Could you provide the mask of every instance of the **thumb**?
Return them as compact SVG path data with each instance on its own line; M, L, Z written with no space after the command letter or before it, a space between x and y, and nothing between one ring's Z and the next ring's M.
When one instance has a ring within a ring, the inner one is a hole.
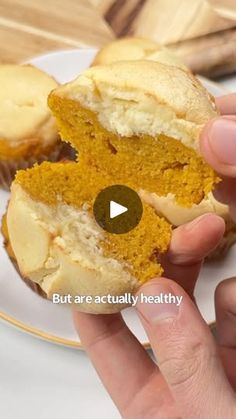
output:
M202 132L200 142L200 151L204 158L215 170L223 180L217 185L214 194L217 200L226 204L229 205L231 217L236 222L236 196L235 192L236 188L236 116L230 115L232 116L226 116L214 119L205 126Z
M140 289L137 307L141 320L150 340L154 352L157 358L159 367L168 385L177 405L181 418L210 418L235 417L230 415L235 407L234 393L227 380L220 362L211 332L191 300L181 287L172 281L162 278L149 282ZM176 297L183 297L179 305L168 302L170 297L177 299ZM151 301L157 296L166 302L147 303L147 297Z
M211 120L204 128L201 134L200 143L200 149L201 153L206 161L221 175L228 177L236 178L236 116L224 116Z

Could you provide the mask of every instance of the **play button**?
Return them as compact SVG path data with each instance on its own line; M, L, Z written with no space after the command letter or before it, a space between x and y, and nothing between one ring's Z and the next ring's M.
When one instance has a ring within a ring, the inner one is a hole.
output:
M94 216L98 224L107 232L115 234L123 234L128 232L137 226L141 219L143 210L142 203L137 193L130 188L124 185L113 185L106 188L99 193L94 203L93 210Z
M110 201L110 217L111 219L116 217L128 211L128 208L121 205L116 202L112 201Z

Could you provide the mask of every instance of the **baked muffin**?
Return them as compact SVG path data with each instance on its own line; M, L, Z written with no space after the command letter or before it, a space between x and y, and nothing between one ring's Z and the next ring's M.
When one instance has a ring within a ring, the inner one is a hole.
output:
M205 204L219 179L198 153L199 133L206 122L217 115L214 101L203 86L189 73L174 67L151 61L127 61L105 66L96 66L85 71L78 79L55 90L49 95L49 105L56 118L62 138L70 142L79 153L79 162L61 163L43 163L25 171L19 171L13 184L11 197L7 213L7 225L11 244L21 273L39 285L51 300L54 293L75 295L122 295L135 292L142 283L162 273L159 256L167 250L171 239L172 222L168 218L165 206L160 210L158 205L164 197L171 203L173 214L183 208L189 219L196 217L195 207L199 208L198 215L205 212ZM143 216L137 227L125 234L112 234L105 231L96 223L93 213L93 205L98 192L113 184L122 184L130 187L140 195L143 203ZM75 306L79 310L94 313L110 313L120 311L126 304L97 304L84 302Z
M157 61L166 64L175 66L189 71L188 69L176 55L169 49L161 45L154 41L144 38L128 37L115 40L111 42L106 45L96 54L95 58L92 63L92 65L105 65L110 64L117 61L138 60L148 60Z
M62 139L70 141L80 154L80 162L95 167L120 182L131 182L134 188L160 197L174 195L176 205L187 208L191 211L194 204L200 204L208 195L215 183L219 180L213 170L206 164L198 153L198 140L201 129L209 119L217 115L214 100L195 77L181 69L155 62L143 61L126 61L104 66L96 66L85 71L77 80L60 87L49 95L49 105L56 118Z
M163 271L158 260L158 254L167 250L171 235L171 228L164 218L157 216L154 209L144 203L142 219L136 228L127 233L118 235L105 232L96 222L93 215L93 204L97 194L107 186L111 186L111 180L106 176L88 167L74 163L59 163L51 164L46 162L25 172L21 171L17 173L17 177L12 187L12 194L8 210L7 221L11 244L20 270L23 276L39 284L50 300L56 292L61 295L90 295L94 297L98 295L123 295L129 292L135 292L140 284L155 276L160 275ZM77 305L78 309L95 313L109 313L119 311L124 305L97 304L93 303Z
M60 152L61 144L56 126L55 121L47 105L47 97L50 91L58 86L57 82L50 76L38 69L30 65L7 65L0 65L0 176L0 186L8 190L17 169L31 166L36 162L40 162L44 160L56 160Z

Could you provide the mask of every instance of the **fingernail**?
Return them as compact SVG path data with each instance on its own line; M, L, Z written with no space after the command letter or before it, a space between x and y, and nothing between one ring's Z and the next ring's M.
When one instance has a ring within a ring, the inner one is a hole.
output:
M211 128L208 137L210 147L212 151L215 155L218 160L224 164L231 165L236 165L236 123L228 119L221 118L212 122Z
M160 284L160 282L157 284L152 284L143 286L140 291L138 295L138 302L136 308L143 318L148 322L153 324L163 320L174 318L178 315L179 310L178 301L170 286L166 284ZM163 282L165 281L163 278Z

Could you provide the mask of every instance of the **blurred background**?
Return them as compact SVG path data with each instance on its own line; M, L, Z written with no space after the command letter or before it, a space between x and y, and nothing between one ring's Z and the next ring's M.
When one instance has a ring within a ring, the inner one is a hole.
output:
M138 36L152 39L173 49L194 72L213 78L235 73L236 69L236 0L109 0L0 0L0 63L8 62L12 63L26 60L31 56L45 53L53 50L86 47L101 47L113 39L126 36Z

